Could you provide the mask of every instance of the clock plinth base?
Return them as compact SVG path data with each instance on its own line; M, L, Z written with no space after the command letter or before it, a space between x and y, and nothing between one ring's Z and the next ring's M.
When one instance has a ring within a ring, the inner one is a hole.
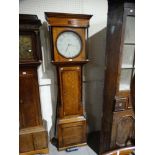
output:
M81 146L86 145L86 118L85 120L84 116L76 116L67 118L59 119L58 122L58 150L63 150L70 147Z
M31 127L27 127L27 128L20 129L19 134L19 142L20 154L22 155L27 154L38 153L43 154L48 153L48 136L46 126L46 125L43 121L43 125Z

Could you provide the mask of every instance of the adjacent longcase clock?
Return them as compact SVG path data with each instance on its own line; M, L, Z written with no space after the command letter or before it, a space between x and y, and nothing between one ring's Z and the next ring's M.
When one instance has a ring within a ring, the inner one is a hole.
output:
M45 15L46 19L48 22L50 30L51 43L52 63L56 65L57 69L58 77L59 96L58 105L58 109L57 116L58 114L57 123L58 147L59 150L65 149L65 148L73 146L86 145L86 118L84 117L84 113L82 101L82 65L88 62L86 50L86 42L88 33L89 21L92 16L91 15L75 14L56 13L46 12Z
M40 100L38 80L37 69L41 62L42 57L41 56L41 48L39 30L40 25L41 27L41 23L40 21L36 15L32 15L20 14L19 17L19 115L20 126L19 135L19 151L21 155L41 153L41 154L49 152L48 151L47 132L45 124L43 120L42 121L41 111Z

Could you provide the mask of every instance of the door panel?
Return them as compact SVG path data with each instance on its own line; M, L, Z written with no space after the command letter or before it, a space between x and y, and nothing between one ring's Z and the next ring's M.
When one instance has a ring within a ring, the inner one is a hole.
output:
M134 114L132 109L130 110L128 110L116 112L113 113L113 119L112 130L111 143L111 147L114 148L122 147L130 145L131 140L134 136Z
M60 70L60 75L61 97L61 101L63 109L63 116L76 115L80 113L81 109L81 67L75 66L77 67L60 67L59 72Z
M19 98L20 118L20 128L30 127L40 125L41 121L40 111L38 106L39 100L39 92L38 92L36 72L30 69L28 70L24 69L20 71L19 91L19 95L20 99Z
M116 145L121 146L125 146L126 141L127 143L128 138L132 137L133 123L134 121L132 117L131 116L128 116L121 118L118 123L117 126L116 141Z
M59 125L59 131L58 135L60 136L61 134L61 138L59 142L59 147L66 147L72 145L83 143L87 142L86 141L86 133L85 135L86 129L86 121L80 121L78 122L74 122L70 123L62 124Z
M24 134L19 136L19 140L20 144L19 142L19 147L21 154L23 152L27 152L35 150L34 149L33 142L33 138L32 134L25 134L27 135Z

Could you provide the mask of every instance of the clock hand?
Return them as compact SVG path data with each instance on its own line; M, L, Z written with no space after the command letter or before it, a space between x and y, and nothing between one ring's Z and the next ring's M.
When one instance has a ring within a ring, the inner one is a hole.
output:
M68 49L69 45L68 43L66 50L65 49L65 53L66 53Z
M66 54L67 51L69 46L71 46L71 44L69 42L65 51Z
M70 45L70 46L77 47L77 45L71 44Z

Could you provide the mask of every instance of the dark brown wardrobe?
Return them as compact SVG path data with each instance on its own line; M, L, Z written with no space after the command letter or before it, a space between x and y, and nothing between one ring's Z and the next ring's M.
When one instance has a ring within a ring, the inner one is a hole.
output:
M104 90L103 108L102 121L102 125L100 145L100 153L102 153L109 150L127 146L132 145L132 139L134 139L134 113L132 107L131 99L130 86L131 80L134 74L135 67L134 62L135 64L135 12L134 1L124 1L108 0L108 16L107 27L106 50L106 56Z

